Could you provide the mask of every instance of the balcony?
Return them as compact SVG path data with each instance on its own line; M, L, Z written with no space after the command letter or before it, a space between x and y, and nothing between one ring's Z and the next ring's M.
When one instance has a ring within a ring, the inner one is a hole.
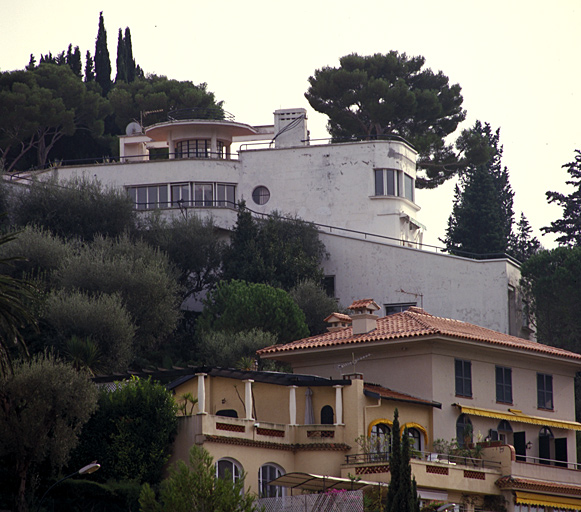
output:
M208 438L225 442L229 440L236 440L245 442L249 445L267 443L285 444L298 449L302 446L316 444L333 445L345 443L344 425L292 425L258 421L259 420L234 418L204 414L198 414L193 416L179 417L179 435L186 444L202 443Z

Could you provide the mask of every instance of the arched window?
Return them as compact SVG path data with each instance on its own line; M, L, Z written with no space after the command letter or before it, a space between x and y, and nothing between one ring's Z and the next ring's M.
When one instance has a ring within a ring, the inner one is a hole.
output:
M281 486L273 486L267 484L286 473L282 468L277 465L269 463L262 466L259 470L258 480L259 482L259 492L261 498L272 497L283 497L285 489Z
M539 432L539 462L542 464L550 464L550 459L553 459L552 455L554 452L554 435L549 427L542 427Z
M413 450L418 451L418 452L422 450L421 438L421 434L419 430L415 428L411 428L408 430L408 434L410 443L410 448Z
M456 438L459 446L464 447L466 442L471 443L472 441L472 435L473 429L472 424L469 418L466 414L461 414L458 418L456 425Z
M391 429L387 424L383 423L378 423L372 426L369 438L370 450L371 453L389 453L390 449L390 445Z
M510 441L509 436L513 432L512 428L510 424L507 420L501 420L499 423L497 428L499 440L507 445Z
M219 478L224 478L231 479L235 482L239 480L243 472L242 466L235 460L230 458L224 458L217 461L216 466L216 476Z
M321 424L334 424L334 413L333 408L329 405L325 405L321 410Z

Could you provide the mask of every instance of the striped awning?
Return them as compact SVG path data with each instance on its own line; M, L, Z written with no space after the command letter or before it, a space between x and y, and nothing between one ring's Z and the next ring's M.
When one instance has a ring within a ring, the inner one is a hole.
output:
M458 404L452 404L460 409L462 413L469 415L486 417L509 421L559 428L578 431L581 431L581 423L573 421L559 420L550 418L534 416L525 414L515 409L510 409L506 412L495 410L475 407Z
M528 505L546 507L550 507L558 509L581 510L581 499L572 498L534 493L515 491L515 503L523 505Z

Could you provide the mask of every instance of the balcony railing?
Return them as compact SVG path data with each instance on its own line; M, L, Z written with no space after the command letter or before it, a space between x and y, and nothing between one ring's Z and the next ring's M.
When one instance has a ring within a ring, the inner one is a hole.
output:
M429 452L415 452L412 456L412 460L421 460L427 462L443 464L453 466L458 465L467 466L471 468L490 469L499 469L501 465L499 462L475 458ZM346 464L351 465L381 463L389 463L389 452L382 452L380 453L366 453L346 455Z

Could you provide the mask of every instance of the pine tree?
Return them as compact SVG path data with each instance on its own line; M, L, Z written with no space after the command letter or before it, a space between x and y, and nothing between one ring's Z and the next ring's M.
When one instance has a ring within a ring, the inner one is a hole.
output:
M511 238L508 251L510 255L519 261L524 262L539 251L541 249L541 245L538 239L532 235L532 229L524 213L521 213L521 217L517 225L517 231Z
M107 45L107 36L104 24L103 14L101 11L99 19L99 24L98 33L96 41L94 62L95 78L96 82L101 86L103 96L106 96L111 87L111 66L108 48Z
M35 68L36 66L36 60L33 54L30 54L30 59L28 65L26 66L26 70L31 70Z
M446 236L443 240L448 251L455 254L471 253L476 254L501 254L506 252L511 238L513 219L513 199L514 195L509 182L508 168L501 166L502 148L499 143L499 130L493 133L488 123L483 125L478 120L473 128L464 132L459 139L458 146L465 151L478 145L487 146L488 160L483 164L468 167L460 179L460 186L456 186L453 210L448 222Z
M562 246L578 247L581 246L581 150L575 150L575 161L563 165L570 177L565 183L576 188L570 194L566 195L561 193L549 191L546 194L549 203L555 203L563 208L563 214L562 218L552 222L550 226L541 228L544 233L551 233L562 234L555 240Z

